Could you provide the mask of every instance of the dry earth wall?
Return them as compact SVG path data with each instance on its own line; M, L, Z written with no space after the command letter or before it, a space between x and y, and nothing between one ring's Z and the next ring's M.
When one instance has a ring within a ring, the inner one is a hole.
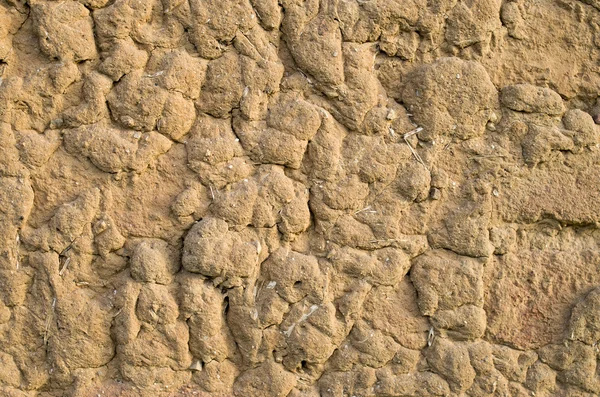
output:
M0 395L5 396L234 396L238 397L447 396L600 396L600 125L600 1L591 0L0 0Z

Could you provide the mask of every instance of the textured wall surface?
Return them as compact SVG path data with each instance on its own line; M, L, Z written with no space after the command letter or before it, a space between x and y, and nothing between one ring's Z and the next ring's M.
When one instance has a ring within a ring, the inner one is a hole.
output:
M239 397L494 396L600 396L600 125L600 0L0 0L0 396L235 396Z

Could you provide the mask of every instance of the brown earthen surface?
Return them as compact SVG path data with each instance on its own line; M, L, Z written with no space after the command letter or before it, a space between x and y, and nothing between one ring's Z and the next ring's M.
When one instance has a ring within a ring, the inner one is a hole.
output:
M600 396L600 4L599 0L0 0L0 396L179 396L294 397L437 396Z

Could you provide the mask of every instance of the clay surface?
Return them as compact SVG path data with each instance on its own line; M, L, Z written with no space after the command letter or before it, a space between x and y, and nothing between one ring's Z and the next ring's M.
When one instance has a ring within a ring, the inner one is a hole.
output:
M0 395L10 397L185 396L283 397L600 396L600 0L0 0Z

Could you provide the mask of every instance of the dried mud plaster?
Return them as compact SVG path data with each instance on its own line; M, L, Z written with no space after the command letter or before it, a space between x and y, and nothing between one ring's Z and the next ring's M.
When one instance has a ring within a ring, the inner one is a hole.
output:
M600 4L599 0L0 0L0 395L10 397L179 396L285 397L600 396L600 69Z

